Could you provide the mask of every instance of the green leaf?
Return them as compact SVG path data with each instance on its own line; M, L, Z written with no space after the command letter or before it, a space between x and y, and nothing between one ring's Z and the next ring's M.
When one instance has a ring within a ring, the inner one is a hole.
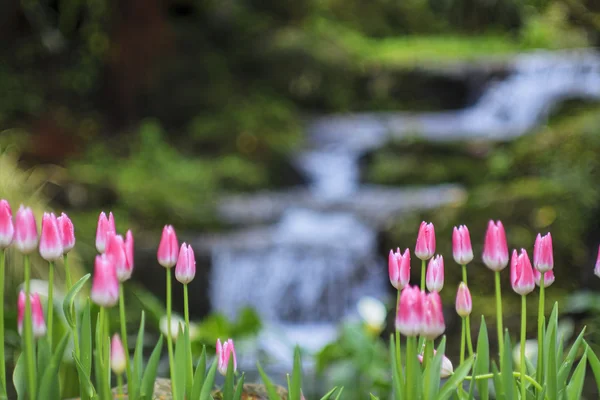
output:
M587 350L586 350L578 365L575 370L567 387L567 400L577 400L581 399L582 395L584 381L585 377L585 373L587 361Z
M151 399L154 391L154 386L156 379L157 371L163 344L163 337L161 334L155 347L152 352L142 378L140 386L140 396L147 396L148 399Z
M558 398L557 373L556 346L556 335L557 319L555 311L558 309L555 306L549 321L548 329L546 332L545 345L544 354L548 355L545 357L546 365L544 366L545 376L544 374L545 382L542 384L545 384L547 388L548 397L552 399Z
M586 341L584 341L586 348L586 352L590 366L594 375L595 380L597 387L597 393L600 393L600 361L595 353Z
M88 299L82 313L80 332L79 344L81 361L81 365L86 376L90 377L92 368L92 350L91 305L89 297Z
M344 388L342 387L341 387L337 394L335 398L335 400L339 400L340 398Z
M74 302L77 295L89 278L92 275L88 273L81 278L78 282L73 285L65 297L63 301L63 308L64 314L70 327L75 329L76 325L76 312L74 306Z
M414 371L413 378L410 382L406 382L407 388L407 393L411 393L414 399L421 398L422 382L421 365L417 357L418 351L421 347L414 348L416 341L416 337L409 337L407 341L407 350L409 346L413 346L414 350L416 350L414 353L414 357L408 357L408 349L407 352L406 368ZM421 341L419 339L419 344Z
M338 388L337 386L336 386L326 393L320 400L328 400ZM373 397L372 393L371 396Z
M585 327L584 327L572 345L564 360L563 360L558 372L558 381L562 386L566 385L567 378L570 373L574 360L578 353L580 347L583 341L583 336L585 332Z
M141 314L140 324L136 341L134 352L132 371L132 381L128 383L128 392L134 394L134 400L136 399L140 391L139 390L143 374L143 356L144 344L145 322L145 312L143 310Z
M19 400L25 399L26 390L27 384L26 378L25 357L25 353L22 353L18 356L13 373L13 383Z
M38 388L40 387L42 379L43 378L45 369L50 365L51 356L50 346L48 341L46 336L46 338L37 341L37 367L38 375L37 373L38 383Z
M197 399L200 397L200 393L204 382L206 367L206 347L203 345L201 356L196 368L194 376L194 380L191 392L191 399Z
M505 330L504 337L504 353L501 359L501 375L505 398L507 400L511 400L517 397L517 389L515 379L513 375L513 371L512 348L510 337L508 330Z
M67 332L61 339L52 356L49 365L45 368L38 393L38 398L42 398L50 400L53 399L60 400L59 386L56 381L60 364L63 358L66 347L70 336L70 332Z
M272 383L262 368L260 364L261 363L257 363L257 368L261 377L262 380L266 388L269 400L280 400L280 397L274 387Z
M439 394L437 398L439 400L444 400L449 399L456 390L460 384L461 385L465 378L469 373L474 362L475 354L466 360L456 369L452 375L441 388Z
M394 334L390 334L390 341L389 350L392 369L392 385L396 400L402 400L403 397L402 384L403 379L399 376L398 365L396 357L395 346L395 341Z
M223 391L223 396L224 400L231 400L234 392L234 380L233 361L231 355L228 364L227 369Z
M88 372L87 374L83 365L76 355L74 351L73 351L72 355L76 366L79 378L80 385L81 399L84 400L93 398L96 394L96 392Z
M492 363L492 368L494 387L494 392L495 396L493 396L497 399L503 399L504 397L504 389L502 383L501 375L499 373L498 368L495 362Z
M243 388L245 376L244 373L242 373L240 378L239 378L237 383L235 392L233 398L233 400L241 400L241 397L243 393Z
M177 392L177 398L173 400L184 400L185 396L186 381L187 375L187 354L186 356L187 347L184 340L176 341L175 348L175 376L174 376L176 387L180 389ZM178 332L178 337L181 338L183 337L183 326L179 323Z
M370 400L380 400L379 397L376 396L371 393L370 394Z
M183 340L185 345L186 363L186 376L185 393L186 399L190 399L191 395L194 378L193 376L194 374L192 356L192 349L190 339L190 329L187 325L184 333Z
M215 357L210 368L202 386L200 394L200 400L208 400L212 399L211 392L213 388L217 366L217 358Z
M300 348L296 345L294 352L293 369L292 373L291 386L289 389L289 394L290 400L301 400L302 375L301 356L300 352Z
M424 388L423 392L424 394L423 399L434 400L437 396L439 392L440 386L441 367L444 354L445 354L445 348L446 338L444 335L435 354L426 367L424 373Z
M482 315L477 344L477 355L474 366L474 375L484 375L490 373L489 358L489 343L487 327L483 316ZM475 382L480 400L489 400L489 385L488 380L480 380Z

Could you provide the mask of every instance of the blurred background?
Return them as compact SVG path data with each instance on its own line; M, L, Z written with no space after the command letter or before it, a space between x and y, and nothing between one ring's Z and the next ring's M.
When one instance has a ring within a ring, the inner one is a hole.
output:
M387 251L397 247L413 249L420 221L435 223L439 253L446 259L445 308L450 358L457 362L460 323L452 306L460 274L451 254L452 226L468 224L476 256L469 270L475 321L483 314L493 316L492 279L479 259L488 219L501 219L505 224L510 248L532 249L536 233L553 232L556 281L546 295L560 301L566 334L587 323L587 340L600 344L600 302L593 270L600 238L600 53L600 4L595 0L204 0L3 0L0 26L0 195L17 208L21 202L34 207L39 219L43 210L66 211L74 221L78 242L75 256L80 274L92 269L96 221L101 210L114 212L119 232L132 229L136 239L136 263L132 284L128 286L129 332L135 332L141 307L149 311L149 347L153 346L164 311L164 276L155 256L163 224L174 224L180 240L191 243L196 253L198 271L191 290L196 344L212 347L217 337L234 337L242 370L252 374L259 359L281 384L290 367L294 343L303 346L306 394L345 384L344 398L364 398L370 390L384 399L389 392L386 341L393 327L394 293L387 277ZM518 328L518 296L509 290L508 274L504 274L506 325ZM20 257L13 257L7 285L21 281ZM173 304L182 313L182 289L176 286ZM413 259L413 280L419 281L419 260ZM39 261L35 275L44 280L46 267ZM17 345L15 332L6 339Z

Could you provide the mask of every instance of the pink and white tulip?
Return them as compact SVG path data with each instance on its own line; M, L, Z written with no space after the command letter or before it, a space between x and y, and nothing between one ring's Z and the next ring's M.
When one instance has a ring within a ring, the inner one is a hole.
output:
M463 282L461 282L457 291L457 294L455 304L456 311L458 315L462 317L466 317L470 315L472 311L472 300L470 292L468 286Z
M178 260L175 269L175 276L178 281L183 284L187 284L193 280L195 276L196 270L196 264L194 252L191 246L183 243L179 252Z
M468 228L464 225L460 225L458 228L454 226L452 238L453 250L453 256L455 261L460 265L465 265L473 260L473 253L470 236Z
M99 253L104 253L108 244L108 240L110 236L116 234L116 231L113 213L109 212L108 219L104 212L101 212L99 216L96 235L96 247Z
M216 345L216 356L218 361L217 368L220 373L225 376L227 373L228 365L233 357L233 371L235 372L237 368L237 363L235 350L233 340L229 339L222 344L221 343L220 339L218 339Z
M535 285L533 271L528 255L525 249L521 249L521 253L517 254L517 250L513 250L511 261L511 282L513 290L520 295L525 295L533 291Z
M405 250L404 254L400 254L400 249L398 248L395 254L392 249L390 251L388 259L389 274L390 282L396 289L401 290L409 283L410 277L410 254L409 249Z
M112 234L109 238L105 253L111 261L116 271L119 282L124 282L130 278L132 273L132 269L130 269L127 260L125 243L122 236Z
M427 269L426 274L426 283L427 289L431 292L440 292L444 285L444 263L443 256L437 254L434 258L430 259Z
M597 259L594 270L594 274L599 277L600 277L600 245L599 247Z
M444 355L442 358L441 368L440 375L441 378L445 378L451 376L453 373L453 367L452 363L449 359L449 358ZM423 354L419 354L418 357L420 363L424 362L423 361ZM434 348L433 352L434 356L435 356L437 352Z
M37 248L38 242L38 232L36 222L31 208L21 205L16 215L15 220L13 244L21 253L26 254L32 253Z
M553 282L554 284L555 278L553 271L554 270L550 270L544 273L544 288L545 288L549 287ZM534 269L533 272L534 276L535 284L539 287L541 283L541 273L536 269Z
M533 262L534 268L540 272L547 272L553 269L553 253L552 238L550 233L543 236L538 234L534 245Z
M126 234L125 241L125 249L127 264L127 268L132 271L134 267L134 239L131 230L128 230Z
M158 248L157 257L159 264L166 268L171 268L176 265L178 258L178 248L179 250L178 240L174 228L170 225L166 225L163 230L160 243Z
M71 250L74 248L76 242L73 223L68 216L63 212L60 217L57 218L59 229L61 236L62 245L63 249L63 254L67 254Z
M433 340L443 334L445 330L445 324L441 299L438 292L432 292L425 295L423 310L423 322L421 331L421 335L428 339Z
M14 236L14 227L12 215L12 210L7 200L1 199L0 202L0 249L4 249L8 247L12 243Z
M111 340L110 359L111 369L115 375L121 375L125 372L126 368L126 357L123 345L121 340L118 334L114 334Z
M63 253L62 241L57 219L53 213L44 213L42 221L42 230L39 245L39 251L42 258L48 261L55 261L62 257Z
M118 303L119 291L119 283L115 267L110 258L105 254L96 256L95 263L94 273L91 292L91 300L96 304L103 307L111 307Z
M420 226L417 239L415 250L415 254L419 259L424 260L428 260L434 255L436 247L435 231L433 223L427 223L423 221Z
M416 336L421 333L424 320L424 301L425 293L421 291L418 287L407 285L401 292L395 323L396 330L406 336Z
M490 220L486 234L483 251L483 262L491 271L501 271L508 265L509 257L505 231L501 221L494 222Z
M30 294L30 301L32 322L33 337L38 338L43 337L46 333L47 330L39 294L35 293ZM24 291L20 291L18 299L18 331L19 335L23 335L23 323L25 315L26 296Z

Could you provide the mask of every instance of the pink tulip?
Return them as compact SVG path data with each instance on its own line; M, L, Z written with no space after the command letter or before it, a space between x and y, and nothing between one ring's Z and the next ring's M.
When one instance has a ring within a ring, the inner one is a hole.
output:
M131 230L128 230L126 234L125 243L125 250L127 262L127 265L128 269L132 271L134 266L134 239Z
M409 249L405 250L404 254L400 254L400 249L398 248L395 254L391 249L390 251L388 261L390 282L396 289L401 290L407 285L410 279L410 254Z
M453 256L455 261L460 265L465 265L472 261L473 257L473 253L469 231L465 224L458 227L454 227L453 232L452 240L453 244Z
M470 292L468 286L463 282L461 282L458 289L456 297L455 306L457 314L462 317L466 317L470 315L472 311L472 300Z
M442 358L441 369L440 377L445 378L451 376L453 373L453 366L450 360L444 355ZM418 357L420 363L423 363L423 354L419 354ZM437 352L434 348L433 353L434 357L435 356Z
M594 274L599 277L600 277L600 245L599 248L597 259L594 270Z
M42 258L48 261L55 261L62 257L63 253L62 241L57 219L53 213L44 213L42 221L42 230L39 245L39 251Z
M109 217L107 218L105 213L101 212L99 216L96 235L96 247L99 253L104 253L109 239L111 235L116 234L115 224L114 219L112 212L109 213Z
M533 271L529 258L525 249L521 249L521 253L517 256L517 251L513 250L511 261L511 283L514 291L521 295L525 295L531 292L535 287Z
M552 238L550 233L546 234L548 235L542 236L538 233L534 246L534 256L533 254L534 267L540 272L545 272L549 271L553 269L553 257Z
M438 292L432 292L425 295L423 314L424 316L421 333L426 339L434 340L445 332L445 324L441 299Z
M40 299L39 294L35 293L30 294L30 300L33 336L37 338L43 337L46 333L47 330L44 318L43 310ZM23 323L25 314L26 296L24 291L20 291L18 299L18 331L19 335L23 335Z
M126 358L124 348L120 338L118 334L114 334L111 340L110 358L111 368L115 375L120 375L124 373L126 369Z
M32 252L37 248L38 242L38 234L36 222L31 208L21 205L16 214L14 232L14 245L21 253L28 254Z
M105 253L109 258L115 269L119 282L124 282L130 278L133 270L128 266L125 243L122 236L112 234L109 238Z
M553 282L554 284L555 278L553 271L554 270L550 270L544 273L544 288L545 288L549 287ZM534 269L533 272L535 283L539 288L541 281L541 273L536 269Z
M163 230L157 254L159 264L166 268L171 268L176 265L178 258L178 240L174 228L170 225L166 225Z
M12 212L9 202L1 198L0 203L0 249L4 249L8 247L12 243L14 235L14 226L12 216Z
M426 275L426 283L427 289L431 292L439 292L442 290L444 283L444 263L443 256L437 254L434 258L430 259L427 270Z
M63 250L63 253L66 254L73 249L76 241L74 231L74 227L72 222L68 216L63 212L60 217L57 218L59 229L61 234L61 238Z
M483 252L483 261L486 266L493 271L501 271L507 266L509 258L505 231L501 222L498 220L496 224L490 220L486 234Z
M105 254L96 256L93 280L90 299L95 303L103 307L112 307L117 303L119 294L119 283L115 267L109 257Z
M417 240L415 250L415 254L419 259L423 260L427 260L434 255L436 246L435 233L434 225L431 223L427 223L423 221L420 226Z
M420 334L424 320L424 300L425 294L418 287L407 285L401 292L395 323L396 330L406 336L416 336Z
M187 284L193 280L196 272L196 263L195 259L194 252L191 246L183 243L180 250L178 260L175 269L175 276L178 281L183 284Z
M225 376L227 373L228 365L232 355L233 357L233 372L235 372L237 368L237 363L235 350L233 341L230 338L221 345L220 339L218 339L216 345L216 356L218 360L218 364L217 367L220 373Z

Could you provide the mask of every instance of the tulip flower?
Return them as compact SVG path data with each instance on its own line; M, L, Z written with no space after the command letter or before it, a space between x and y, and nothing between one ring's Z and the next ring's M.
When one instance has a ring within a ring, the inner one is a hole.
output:
M441 371L440 376L441 378L445 378L451 376L453 373L453 365L449 358L444 355L443 357L442 355ZM418 354L418 358L421 363L423 363L423 354ZM433 349L433 355L436 355L437 351Z
M547 272L553 269L553 257L552 238L550 232L544 236L538 234L534 245L533 264L536 270L540 272Z
M396 253L390 250L388 261L390 283L397 289L402 290L407 285L410 279L410 254L409 249L405 250L404 254L400 254L400 249L397 249Z
M597 259L594 270L594 274L599 277L600 277L600 245L599 248Z
M504 228L501 222L499 220L496 224L492 221L489 221L488 227L485 238L483 253L483 261L486 266L493 271L501 271L507 266L509 258L506 237Z
M468 286L463 282L461 282L457 292L455 306L457 314L462 317L466 317L470 315L472 310L472 300L470 292Z
M132 271L129 267L127 260L125 244L122 235L112 235L109 236L105 254L108 256L115 268L119 282L124 282L131 278Z
M430 259L434 255L436 246L435 233L434 225L431 223L427 223L423 221L420 226L417 239L415 250L415 255L420 259L424 261Z
M116 231L113 213L109 212L108 219L104 212L101 212L99 216L97 227L96 238L96 247L99 253L103 253L105 252L109 237L113 234L116 234Z
M469 231L465 224L458 227L454 227L453 232L452 238L453 250L453 257L457 264L461 265L465 265L472 261L473 257L473 253Z
M63 253L62 241L57 219L53 213L44 213L42 221L42 230L39 245L39 249L41 257L48 261L55 261L62 257Z
M15 247L23 254L30 254L37 248L38 242L38 233L35 218L31 209L31 208L21 205L15 217L14 235L13 242Z
M553 271L554 270L550 270L544 273L544 288L546 288L550 286L555 281L555 277ZM533 273L536 286L540 287L541 281L541 274L537 269L533 269Z
M171 268L176 265L178 258L178 246L179 248L177 237L174 228L170 225L166 225L163 230L158 250L157 256L159 264L166 268Z
M235 372L237 368L237 364L235 350L233 340L229 339L222 344L221 343L220 339L218 339L216 345L216 356L218 360L217 368L222 375L226 376L229 363L231 360L231 356L233 359L233 371Z
M412 287L408 284L401 292L397 315L395 321L395 326L398 331L404 335L410 337L419 335L421 333L424 320L424 298L425 294L417 287Z
M118 334L114 334L111 340L111 346L110 357L111 369L115 375L122 375L125 371L126 367L125 354L124 350L123 345Z
M14 226L12 216L12 212L9 202L1 198L0 203L0 250L8 247L12 243L14 235Z
M126 234L125 241L125 249L127 264L127 268L131 270L133 270L134 264L134 239L131 230L128 230Z
M187 284L193 280L195 275L196 269L196 263L193 248L185 243L183 243L179 252L178 260L175 269L175 276L178 281L183 284Z
M525 295L531 292L535 287L533 271L529 258L525 249L521 249L521 252L518 256L516 250L513 250L511 261L511 283L514 291L521 295Z
M30 299L33 331L33 335L36 339L42 337L46 334L47 330L44 318L43 310L40 299L39 294L35 293L30 295ZM20 291L18 299L18 331L20 335L23 335L23 324L25 313L26 296L24 291Z
M438 292L432 292L425 295L423 306L423 321L421 331L422 336L428 339L433 340L443 334L445 330L445 325L441 299Z
M68 216L63 212L57 220L61 237L62 245L63 249L63 253L66 254L73 249L76 241L74 231L74 227L72 222Z
M443 256L439 255L429 260L426 276L426 283L427 289L431 292L439 292L442 290L444 283L444 263Z
M92 301L102 307L112 307L117 303L119 296L119 283L115 267L111 260L106 254L96 256L95 263L92 287L90 296Z

